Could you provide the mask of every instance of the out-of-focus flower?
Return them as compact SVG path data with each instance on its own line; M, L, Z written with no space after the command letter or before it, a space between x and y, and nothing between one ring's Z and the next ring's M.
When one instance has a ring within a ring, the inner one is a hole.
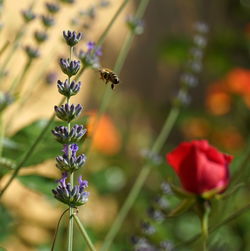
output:
M45 80L47 84L52 84L56 82L58 75L56 71L51 71L47 73L45 77Z
M88 42L87 45L87 49L86 51L80 50L77 56L80 60L82 62L83 66L88 67L99 68L100 66L99 58L102 54L102 51L100 47L96 46L97 45L93 42Z
M110 1L106 0L100 0L99 4L98 5L98 6L103 7L108 7L110 5Z
M86 180L82 180L82 176L81 175L78 179L78 185L73 186L69 183L66 184L66 180L68 176L67 173L63 173L62 179L58 180L58 184L57 188L52 190L53 193L56 199L70 206L71 207L77 207L82 205L86 203L88 200L89 193L85 191L86 190L84 189L88 187L88 183Z
M209 112L215 115L223 115L229 112L231 108L231 97L225 84L221 81L219 81L209 86L207 93L206 100L205 99L206 106Z
M12 96L10 95L12 94L0 92L0 112L1 112L14 101L14 97Z
M55 3L51 3L47 2L46 4L45 2L45 5L49 13L53 15L53 14L57 13L60 9L60 6L59 5Z
M47 28L52 27L55 23L55 21L53 17L47 16L42 15L41 18L41 20L45 28Z
M32 11L31 9L27 9L29 10L25 10L21 11L23 17L25 22L27 23L35 19L36 17L36 16Z
M244 146L245 142L244 138L243 137L237 129L236 127L230 126L216 131L211 135L211 139L226 150L232 152L236 151L240 149Z
M250 70L242 68L235 68L227 74L226 79L226 84L227 84L230 91L231 92L236 94L245 95L246 93L250 94Z
M34 37L38 43L41 43L47 40L48 38L48 34L46 32L40 31L35 31L34 33Z
M201 195L212 190L219 193L225 190L229 182L229 169L228 167L233 158L232 156L222 153L212 146L208 144L207 140L193 140L195 141L181 143L178 147L171 152L166 155L167 160L174 170L179 177L182 185L186 191L196 194Z
M30 46L25 46L24 49L28 57L34 59L39 57L40 55L40 54L39 50L34 48Z
M187 139L191 139L204 138L208 136L210 129L210 128L209 124L207 120L203 118L191 118L183 122L182 127L183 128L181 128L184 135Z
M132 16L128 16L126 21L127 25L131 32L137 35L139 35L143 33L144 29L144 22L140 19L136 18L138 17Z
M92 146L93 148L102 153L109 155L113 155L117 153L118 153L121 147L121 140L120 135L118 131L114 125L111 119L106 115L102 115L99 120L97 127L96 125L97 117L96 113L92 112L89 117L87 127L89 135L93 137ZM93 136L93 134L94 129L95 130L94 134Z

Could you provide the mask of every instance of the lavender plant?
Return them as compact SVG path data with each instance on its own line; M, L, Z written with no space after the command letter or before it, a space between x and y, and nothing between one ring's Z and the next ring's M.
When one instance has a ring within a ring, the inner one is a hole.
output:
M77 82L71 80L72 76L76 75L80 68L80 62L78 61L72 60L72 49L80 40L83 34L69 31L63 33L63 36L70 50L70 57L67 59L60 59L60 66L62 70L68 77L64 82L58 81L58 90L61 95L65 96L66 100L66 104L62 104L61 106L55 106L55 115L61 120L67 123L67 126L56 127L52 132L56 138L57 141L63 145L63 155L58 156L56 159L56 166L62 173L62 178L58 180L58 184L57 188L52 190L55 198L65 204L69 206L69 220L68 243L68 250L73 250L73 220L74 209L85 204L88 200L89 193L84 190L88 187L88 183L86 180L82 180L82 175L78 179L78 184L74 186L74 173L84 165L86 159L84 154L76 155L79 148L76 142L81 141L86 132L83 126L75 124L71 129L71 122L79 116L82 110L82 106L79 103L78 105L70 104L70 97L76 95L80 90L81 82L75 83ZM66 183L67 178L71 179L69 183Z

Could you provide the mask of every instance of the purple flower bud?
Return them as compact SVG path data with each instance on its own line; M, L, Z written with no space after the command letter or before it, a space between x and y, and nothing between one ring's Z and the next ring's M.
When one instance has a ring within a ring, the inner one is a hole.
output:
M32 11L31 9L27 9L29 10L25 10L21 11L21 13L23 17L25 22L27 23L35 19L36 17L36 16Z
M80 61L76 61L76 60L71 61L70 59L63 59L61 58L59 62L61 69L64 73L70 77L74 75L76 75L80 68Z
M53 14L52 15L56 13L60 10L60 6L59 5L55 3L50 3L48 1L45 5L49 13Z
M34 33L34 37L38 43L41 43L47 40L48 38L48 34L46 32L40 31L35 31Z
M53 17L47 16L42 15L41 18L41 20L43 24L46 28L52 27L55 23L55 21Z
M59 106L61 107L55 106L54 108L56 115L58 118L69 123L71 121L80 115L81 111L82 111L83 107L79 104L75 106L74 104L68 105L70 104L67 104L63 105Z
M87 131L83 126L78 125L74 125L69 132L67 127L61 126L57 126L53 131L52 129L52 133L56 138L56 139L59 143L66 144L74 143L78 142L82 140Z
M59 80L58 79L57 85L59 93L69 98L70 97L76 95L79 91L81 86L81 82L75 83L77 82L73 81L69 84L68 79L63 82L62 82Z
M65 40L67 44L71 47L75 46L81 39L82 37L82 33L78 33L78 34L74 31L72 32L68 30L67 32L65 31L63 31L63 35Z

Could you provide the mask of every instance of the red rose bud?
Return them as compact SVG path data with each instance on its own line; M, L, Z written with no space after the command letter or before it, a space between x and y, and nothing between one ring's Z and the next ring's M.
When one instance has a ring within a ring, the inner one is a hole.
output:
M196 194L202 194L209 191L214 190L220 192L224 190L227 186L229 182L229 170L228 166L234 157L220 152L212 146L210 146L206 140L193 140L195 141L181 143L178 147L171 152L166 155L166 158L168 162L173 168L180 179L182 185L186 191Z

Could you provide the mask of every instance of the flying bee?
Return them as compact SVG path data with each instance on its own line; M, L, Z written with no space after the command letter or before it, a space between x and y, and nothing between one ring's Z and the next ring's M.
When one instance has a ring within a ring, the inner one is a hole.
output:
M107 68L101 68L100 70L99 68L100 78L105 81L106 85L109 82L111 82L111 85L112 91L117 83L118 85L120 81L117 75L111 70Z

